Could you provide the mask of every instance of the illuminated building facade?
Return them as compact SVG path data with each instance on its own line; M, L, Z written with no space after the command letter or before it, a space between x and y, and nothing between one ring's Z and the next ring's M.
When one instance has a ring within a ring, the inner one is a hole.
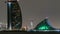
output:
M22 19L21 10L19 5L17 1L18 0L7 0L7 6L8 18L8 30L10 26L12 30L14 29L18 29L19 30L21 28L22 24Z
M49 24L48 19L45 19L39 23L34 29L37 30L55 30L55 28L54 28L50 25Z

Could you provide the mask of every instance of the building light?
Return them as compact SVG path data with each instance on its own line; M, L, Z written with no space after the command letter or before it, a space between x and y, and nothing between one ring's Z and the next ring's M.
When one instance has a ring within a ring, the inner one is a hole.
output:
M11 6L11 2L8 2L8 5Z
M38 28L41 30L45 30L50 29L46 26L43 26Z

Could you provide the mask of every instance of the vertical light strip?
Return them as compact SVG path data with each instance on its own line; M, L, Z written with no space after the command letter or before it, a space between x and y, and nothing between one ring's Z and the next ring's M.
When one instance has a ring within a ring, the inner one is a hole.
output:
M11 15L11 2L8 2L9 7L10 17ZM12 30L11 24L11 20L10 20L9 25L9 30ZM9 18L11 19L11 17Z

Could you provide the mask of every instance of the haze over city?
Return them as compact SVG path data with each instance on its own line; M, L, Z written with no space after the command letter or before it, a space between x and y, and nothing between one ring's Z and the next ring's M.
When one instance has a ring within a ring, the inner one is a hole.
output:
M19 0L18 2L20 6L22 14L22 20L23 18L22 22L23 20L22 24L23 22L22 27L25 26L30 26L30 23L32 19L33 21L34 27L40 22L44 19L46 18L44 17L48 17L48 19L53 27L58 28L60 28L60 18L59 20L60 16L60 0ZM0 0L0 22L6 24L7 22L7 4L4 2L8 0Z

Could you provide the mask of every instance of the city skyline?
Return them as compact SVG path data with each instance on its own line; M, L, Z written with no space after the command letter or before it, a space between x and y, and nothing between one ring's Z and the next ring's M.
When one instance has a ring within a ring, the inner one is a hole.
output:
M21 8L22 15L23 21L22 19L23 23L22 21L23 25L21 26L27 26L25 25L30 26L31 19L32 21L33 19L34 27L40 22L41 22L41 20L45 19L46 15L47 16L49 21L50 21L51 25L57 28L60 28L60 18L59 20L60 16L59 17L60 11L59 13L60 9L60 5L59 2L60 4L59 0L20 0L19 3L19 4ZM0 16L0 22L5 23L7 23L7 4L4 2L7 0L0 0L1 3L0 4L1 9L0 7L1 12L0 10L0 14L1 18Z

